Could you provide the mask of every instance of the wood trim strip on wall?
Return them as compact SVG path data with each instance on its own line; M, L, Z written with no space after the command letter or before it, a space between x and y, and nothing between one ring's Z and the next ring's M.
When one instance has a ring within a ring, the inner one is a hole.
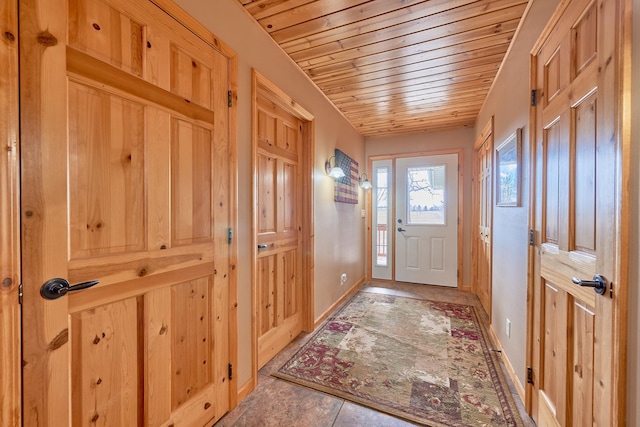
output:
M526 363L526 367L533 367L535 363L534 352L535 347L534 342L534 338L537 334L534 329L535 327L535 283L536 279L535 268L535 262L539 240L535 234L536 226L537 190L535 177L536 165L536 143L537 115L535 106L530 106L529 111L529 171L530 176L529 183L529 200L528 225L530 232L534 232L534 245L530 245L528 251L528 270L527 293L527 312ZM526 412L533 417L533 411L537 406L537 402L534 407L534 396L537 392L537 388L533 384L528 382L525 386L525 396L523 400ZM530 53L530 89L533 90L537 87L537 56Z
M236 53L226 48L223 53L228 56L229 72L229 89L231 93L232 105L228 110L229 116L229 152L230 172L229 183L230 187L229 194L230 225L236 237L232 239L229 256L231 267L229 271L230 276L229 285L229 306L231 311L229 317L229 360L234 367L238 367L238 246L238 142L238 109L237 105L238 81L238 58ZM238 400L238 382L236 373L230 380L229 395L229 409L231 410L237 406Z
M632 211L630 195L632 168L636 166L631 164L632 155L631 150L632 141L631 137L632 117L632 81L633 77L632 68L633 20L633 0L620 0L617 19L618 23L621 27L618 40L619 64L619 115L620 119L618 123L621 148L621 167L622 173L620 186L626 193L622 194L620 210L620 247L624 248L618 256L619 266L619 279L629 278L629 260L631 217ZM634 308L628 306L628 279L627 284L618 296L614 309L614 325L618 326L619 336L614 341L615 354L621 355L619 364L623 367L614 373L614 392L616 396L625 396L622 400L614 398L616 420L626 420L628 411L633 409L627 400L627 368L629 361L627 347L627 342L629 323L629 310Z
M0 18L3 40L0 44L0 63L4 64L0 73L0 139L2 143L2 159L0 165L0 346L0 386L3 390L0 394L0 426L18 426L22 424L21 379L21 342L19 288L21 282L20 267L20 185L19 169L20 157L19 130L19 111L18 90L19 86L18 47L18 1L5 1L0 6Z

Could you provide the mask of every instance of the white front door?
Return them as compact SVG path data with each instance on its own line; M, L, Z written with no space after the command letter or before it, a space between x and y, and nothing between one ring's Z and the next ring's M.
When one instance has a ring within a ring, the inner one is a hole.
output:
M395 260L395 276L397 281L457 287L458 269L457 247L458 211L458 154L445 154L420 157L400 158L396 160L396 220L394 224L396 241Z

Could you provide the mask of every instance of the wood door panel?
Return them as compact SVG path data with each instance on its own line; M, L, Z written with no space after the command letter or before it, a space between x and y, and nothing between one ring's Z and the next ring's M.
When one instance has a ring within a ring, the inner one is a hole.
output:
M297 208L299 205L297 171L297 165L283 162L282 167L282 198L281 203L283 204L282 211L282 231L292 234L297 234L298 221L297 212Z
M70 198L69 208L70 220L70 254L72 259L96 255L138 251L146 247L145 219L144 214L146 207L144 197L145 179L144 106L139 104L72 81L69 85L69 119L73 124L69 129L69 164Z
M172 301L172 288L168 286L150 291L145 294L143 316L144 327L142 331L145 337L144 348L144 410L148 426L159 426L172 415L172 394L167 391L167 385L171 384L172 378L172 370L167 362L167 357L172 351L173 331L172 322L173 318L171 309Z
M550 57L544 67L544 90L547 95L545 99L547 103L551 103L561 90L560 57L560 51L558 50Z
M142 394L142 385L139 381L139 368L142 363L140 338L138 329L139 305L136 297L82 311L71 316L71 358L72 376L71 393L73 400L72 425L138 425L142 414L139 410Z
M172 378L171 387L172 403L171 407L175 410L200 390L206 387L211 381L211 359L210 344L212 339L211 330L212 319L210 310L211 300L210 290L211 286L211 277L207 277L172 286L171 310L173 330L171 348L171 368Z
M259 303L261 315L259 321L261 335L282 324L284 320L298 312L300 303L298 287L298 258L299 254L297 248L283 251L276 254L260 257L257 264L258 274Z
M212 213L211 203L212 171L212 132L208 129L173 117L171 125L172 129L171 154L171 176L172 246L178 246L211 241L212 237L211 223Z
M289 122L283 121L282 125L283 129L283 137L278 139L278 147L284 150L288 151L294 155L298 153L299 136L301 129L296 126L299 126L298 122Z
M108 3L98 0L69 0L68 6L69 24L68 37L70 46L104 61L114 66L142 78L143 68L143 43L144 24L115 8Z
M275 315L274 316L275 304L275 291L276 287L275 282L277 280L275 274L277 270L276 263L277 256L273 255L259 258L257 262L257 274L256 276L259 294L258 303L259 311L258 327L260 337L269 331L274 323Z
M542 359L543 375L540 391L545 394L541 402L549 413L553 414L558 425L591 425L593 410L594 338L595 314L593 309L560 287L547 281L545 288L543 307L544 314L544 337L542 345L543 354ZM569 343L570 347L565 346Z
M298 249L294 249L286 252L282 256L282 300L281 304L282 312L282 318L285 319L299 312L300 306L300 302L298 286L299 267L298 263L299 257Z
M263 142L269 147L276 143L278 122L276 117L272 114L269 113L265 110L273 103L269 103L260 96L258 102L259 107L258 112L258 116L257 123L258 121L257 135L259 142Z
M572 29L572 38L573 42L572 51L572 55L574 75L578 75L591 63L597 58L597 22L596 3L595 0L579 19Z
M572 388L570 405L572 410L571 420L575 426L585 426L593 423L593 394L594 368L593 364L594 358L594 339L595 317L594 309L586 306L579 301L574 300L572 305L573 321L571 329L573 346L570 363L567 367L572 374Z
M276 184L278 179L277 172L277 163L276 159L259 153L257 161L257 172L260 179L258 180L257 197L258 220L257 231L260 235L263 235L276 232L277 210L277 191Z
M597 93L592 93L573 108L573 122L575 138L575 167L573 179L575 183L574 200L575 241L573 247L578 250L593 254L596 252L596 238L595 234L596 214L596 141L597 131L596 127L597 105Z
M544 241L558 245L559 239L560 215L560 168L559 160L560 154L561 134L560 123L556 122L552 125L543 131L545 160L545 177L544 181L545 189L545 197L544 201L545 211L544 220L545 228Z
M187 102L197 104L211 110L212 105L212 71L211 67L186 51L172 43L170 50L171 63L170 61L171 92L184 98Z

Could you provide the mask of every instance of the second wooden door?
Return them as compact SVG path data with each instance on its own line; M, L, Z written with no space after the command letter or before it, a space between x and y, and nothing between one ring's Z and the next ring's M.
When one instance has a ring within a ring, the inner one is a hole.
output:
M257 87L257 121L256 186L256 228L257 256L256 271L257 293L258 367L262 366L302 331L303 325L301 277L302 278L302 195L301 158L303 139L303 121L279 106L275 99L276 95L262 86Z

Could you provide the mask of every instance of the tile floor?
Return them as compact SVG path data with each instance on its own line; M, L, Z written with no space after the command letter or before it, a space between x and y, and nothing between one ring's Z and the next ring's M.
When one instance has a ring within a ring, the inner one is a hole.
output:
M360 426L375 427L394 427L413 426L414 424L345 400L270 376L271 372L278 369L311 335L303 333L260 370L257 388L232 411L216 423L214 427L250 427L267 426L290 427L356 427ZM488 323L488 316L481 307L479 300L474 294L459 291L453 288L397 283L370 281L361 286L361 290L369 292L386 293L400 296L419 297L432 300L458 303L477 306L483 322ZM510 388L526 427L535 425L525 412L521 401L512 383L508 379ZM508 378L504 365L501 363L505 376Z

